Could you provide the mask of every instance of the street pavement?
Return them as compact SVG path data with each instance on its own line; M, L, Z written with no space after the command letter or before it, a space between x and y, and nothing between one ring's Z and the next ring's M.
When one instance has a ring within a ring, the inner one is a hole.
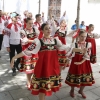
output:
M38 100L38 97L36 96L34 96L30 93L32 92L28 90L26 86L26 78L25 73L21 73L17 71L17 75L16 76L12 76L12 73L9 62L9 57L8 53L4 47L1 52L0 50L1 59L0 57L0 100ZM97 63L93 65L92 64L92 68L95 80L95 84L94 85L89 87L89 86L84 89L84 93L86 94L87 98L85 100L100 100L100 72L99 74L100 66L100 40L97 40ZM62 86L59 92L53 93L53 95L49 97L46 97L46 100L84 100L81 96L81 95L78 94L78 88L75 88L75 97L73 98L71 98L69 94L70 88L69 86L64 83L64 79L62 82ZM68 71L68 68L67 68L63 71L62 72L62 78L65 79Z

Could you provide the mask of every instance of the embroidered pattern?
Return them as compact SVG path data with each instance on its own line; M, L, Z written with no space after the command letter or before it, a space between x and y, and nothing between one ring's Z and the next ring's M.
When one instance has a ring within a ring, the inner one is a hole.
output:
M34 48L35 50L36 45L37 44L33 43L27 48L27 50L32 51Z
M61 85L61 81L60 76L52 76L48 78L36 78L34 74L32 77L31 85L32 83L32 90L39 91L39 89L43 89L47 91L51 91L51 88L59 87Z
M94 82L93 74L92 73L88 74L76 75L75 75L68 73L68 74L66 78L65 82L71 86L78 86L79 87L83 85L86 86L84 85L88 86L86 85L92 85Z
M34 37L35 39L36 35L37 34L32 33L31 34L27 34L27 38L30 39L28 38L33 38Z
M20 34L22 39L25 38L25 34L21 33Z
M57 30L57 33L56 31L55 36L66 37L67 33L67 31L64 32L66 33L59 32L59 30Z
M41 45L40 51L45 50L56 50L56 40L54 38L54 44L45 44L42 39L40 39Z

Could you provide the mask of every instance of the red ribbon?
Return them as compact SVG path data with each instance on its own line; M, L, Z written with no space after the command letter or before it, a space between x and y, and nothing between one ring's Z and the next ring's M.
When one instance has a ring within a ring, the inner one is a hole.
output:
M19 31L18 30L17 24L14 24L15 32Z
M0 23L2 23L2 18L0 16Z

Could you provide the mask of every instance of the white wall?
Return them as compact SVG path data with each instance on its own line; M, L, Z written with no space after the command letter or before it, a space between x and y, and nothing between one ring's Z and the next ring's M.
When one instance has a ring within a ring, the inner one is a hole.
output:
M45 14L45 19L47 19L48 15L47 17L48 13L48 0L41 0L41 12L40 10L41 14L43 11Z
M88 25L92 23L95 25L95 30L94 31L98 33L100 33L100 27L99 29L100 24L99 26L100 20L100 15L99 11L100 7L100 3L98 4L90 4L89 5L88 0L80 0L81 1L80 8L80 21L83 21L81 20L85 21L85 24ZM62 0L61 12L61 16L65 10L66 10L69 21L68 25L69 27L69 31L71 26L73 23L74 25L74 20L76 19L77 13L77 2L78 0Z
M34 16L38 13L38 7L39 3L38 2L39 0L4 0L4 5L5 5L4 11L7 12L11 12L16 11L20 14L23 14L23 11L27 10L33 13L33 17ZM42 1L41 4L42 5L41 8L41 12L45 12L46 18L47 16L47 10L48 4L48 0L42 0L40 1ZM4 10L2 8L2 2L3 0L0 0L0 9ZM45 7L44 5L44 1L45 1Z
M61 9L61 17L63 14L65 10L68 17L68 28L69 30L72 24L73 24L75 19L76 19L76 14L77 16L76 12L77 14L77 0L62 0Z
M88 4L88 0L80 0L81 1L80 14L80 21L84 20L86 25L90 25L88 24L93 23L95 26L95 32L96 30L99 34L100 32L99 26L100 20L100 15L99 11L100 7L100 4ZM5 7L4 11L9 12L17 11L18 13L23 14L24 9L25 10L28 10L33 13L33 16L38 13L38 1L40 0L4 0L5 1ZM68 25L70 31L70 29L71 25L74 24L74 20L76 19L77 13L77 2L78 0L62 0L61 11L61 16L62 16L64 11L66 10L67 15L69 20ZM45 17L47 18L48 10L48 0L41 0L41 12L40 10L41 14L43 12L45 13ZM2 0L0 0L0 4L0 9L2 9L2 3L1 1L4 1Z
M0 0L0 10L2 10L2 1Z

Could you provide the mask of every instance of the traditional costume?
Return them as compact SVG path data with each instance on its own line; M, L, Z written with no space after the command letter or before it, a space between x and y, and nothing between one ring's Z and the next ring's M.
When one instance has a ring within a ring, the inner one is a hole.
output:
M67 31L65 31L67 30L63 31L59 29L58 29L55 34L54 36L57 37L59 37L59 40L63 43L61 44L65 44L66 46L66 41ZM66 51L58 51L59 62L60 66L65 66L66 60Z
M34 95L38 95L39 93L43 93L48 96L49 96L54 92L58 91L61 85L60 75L60 71L59 67L58 58L57 47L61 47L62 45L62 50L63 50L67 49L63 47L61 42L56 36L56 39L52 38L53 37L47 38L43 37L42 39L38 40L39 39L34 39L34 43L31 45L25 50L23 52L24 55L31 56L31 54L36 54L38 51L39 58L37 62L34 70L34 74L33 74L31 82L32 94Z
M21 58L21 63L20 72L25 72L27 74L33 73L34 71L35 64L38 58L38 54L34 54L30 57L25 56ZM22 50L26 50L24 49L29 48L27 47L33 43L28 43L27 44L28 40L33 40L38 37L39 31L39 30L35 28L31 28L31 30L28 30L26 27L23 31L22 29L21 31L20 35L21 33L21 38Z
M95 39L96 39L100 38L100 35L99 34L91 33L88 32L88 25L86 28L87 35L86 42L90 42L92 45L91 54L90 58L90 62L93 64L96 63L96 44ZM80 30L79 28L76 32L75 31L72 37L75 38L77 37Z
M43 33L41 29L42 22L41 24L37 22L33 22L35 23L33 24L37 26L39 31L40 31L38 38L41 39L43 37Z
M63 44L67 45L66 44L66 42L67 30L65 25L65 29L63 30L61 30L59 26L58 28L55 24L54 20L53 19L51 21L53 29L54 27L55 32L54 37L58 37L59 39L62 43ZM66 51L58 51L58 54L59 60L58 60L61 67L64 67L67 59L66 58ZM62 18L62 20L63 20L63 19Z
M90 62L91 48L91 43L86 42L82 43L78 43L80 42L73 44L72 47L71 51L66 55L71 59L71 65L70 65L68 73L66 78L65 83L71 86L77 87L86 86L90 86L95 83L93 76L93 74ZM76 53L74 52L73 54L72 49L74 48L78 48L82 49L87 48L88 51L83 55L82 53L76 52ZM83 64L77 65L73 63L77 62L80 62L84 59L87 60L82 63Z
M91 42L92 45L91 54L90 60L92 64L96 63L97 59L96 61L96 43L95 39L96 39L100 38L100 35L93 33L89 33L87 29L87 37L86 42Z

